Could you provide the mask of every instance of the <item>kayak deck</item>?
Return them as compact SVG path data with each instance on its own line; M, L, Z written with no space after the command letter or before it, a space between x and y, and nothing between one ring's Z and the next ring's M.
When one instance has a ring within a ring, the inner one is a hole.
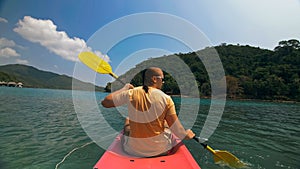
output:
M122 134L119 134L114 141L96 164L95 163L94 169L200 169L197 163L186 147L183 143L178 143L176 147L176 152L169 154L171 155L155 157L147 158L143 158L131 156L124 152L122 147L121 140Z

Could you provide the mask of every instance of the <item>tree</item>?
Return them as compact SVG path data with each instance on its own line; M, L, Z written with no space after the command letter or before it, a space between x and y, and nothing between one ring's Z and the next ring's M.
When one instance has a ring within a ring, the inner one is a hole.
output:
M226 76L227 90L227 94L229 98L239 98L242 94L243 93L242 89L239 85L239 81L238 78L236 78L232 76Z
M111 84L112 83L108 82L105 88L106 93L107 92L111 92Z
M273 50L277 51L283 48L289 48L296 49L296 50L300 49L300 43L299 41L295 39L292 39L287 41L285 40L279 42L279 46L275 47L275 49Z
M211 87L209 83L204 83L203 85L202 83L201 90L201 96L207 97L211 96Z
M239 83L243 92L243 97L253 98L254 94L256 91L254 89L253 79L250 77L242 75L242 76L239 77Z
M0 81L5 81L6 82L13 81L17 81L15 76L13 76L3 72L0 72Z

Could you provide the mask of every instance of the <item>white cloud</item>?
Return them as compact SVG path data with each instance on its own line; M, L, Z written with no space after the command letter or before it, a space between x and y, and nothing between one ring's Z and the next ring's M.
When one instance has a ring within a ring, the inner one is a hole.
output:
M76 37L72 38L69 37L66 32L62 31L57 31L57 26L50 20L46 20L36 19L26 15L23 19L18 22L17 27L13 30L24 38L34 43L38 43L57 55L67 60L74 61L78 60L77 55L82 51L91 51L91 48L87 47L86 42L82 39Z
M23 64L28 65L30 63L26 60L18 59L16 59L16 63L19 64Z
M0 57L7 58L20 56L20 54L16 52L16 50L12 48L17 46L16 45L14 41L6 39L7 38L0 38Z
M4 18L0 17L0 22L8 23L8 21Z
M0 48L7 47L14 47L16 45L14 41L6 39L7 38L0 38Z
M21 55L17 53L14 49L7 47L5 48L0 49L0 57L2 57L7 58L20 56Z

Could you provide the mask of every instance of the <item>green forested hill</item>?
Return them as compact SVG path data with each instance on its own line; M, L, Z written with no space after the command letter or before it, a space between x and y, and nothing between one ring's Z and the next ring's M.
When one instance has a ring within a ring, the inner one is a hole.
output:
M0 81L4 81L8 82L11 81L18 82L22 82L24 86L24 87L41 88L62 89L72 89L72 82L73 78L65 75L61 75L50 72L39 70L31 66L22 65L18 64L11 64L13 65L8 65L0 66ZM94 84L82 82L78 80L75 79L77 84L89 86L93 85ZM96 86L95 89L99 91L103 90L103 88L99 87Z
M234 98L264 99L271 100L295 100L300 101L300 44L298 40L291 40L287 41L281 41L277 47L273 51L247 46L243 46L225 45L216 47L222 61L226 73L228 96Z
M222 62L225 71L227 87L227 97L237 99L253 99L276 100L291 100L300 101L300 44L298 40L293 39L286 41L280 41L277 47L273 50L268 50L257 47L224 44L214 47L218 54ZM211 92L209 78L203 65L197 54L204 53L206 49L200 51L183 54L177 54L148 60L138 65L133 69L129 71L124 75L119 78L126 80L130 74L137 74L131 83L136 86L142 84L142 80L141 73L134 70L145 65L156 65L156 63L162 62L167 66L171 67L176 64L173 58L175 55L182 59L189 67L193 73L197 81L200 93L200 97L210 97ZM179 88L175 80L166 72L165 76L166 82L163 88L164 91L173 94L180 94ZM107 84L107 89L109 90L111 84ZM183 85L184 86L189 86L188 82Z

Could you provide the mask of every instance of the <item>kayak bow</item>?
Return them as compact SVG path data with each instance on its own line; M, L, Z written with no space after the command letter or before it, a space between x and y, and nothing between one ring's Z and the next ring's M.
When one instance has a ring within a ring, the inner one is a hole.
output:
M201 169L196 162L191 154L183 143L178 140L178 143L176 147L176 152L171 153L170 155L164 156L155 157L147 158L143 158L132 156L123 151L121 140L122 134L119 134L114 141L96 164L95 163L94 169L120 169L118 168L127 169Z

